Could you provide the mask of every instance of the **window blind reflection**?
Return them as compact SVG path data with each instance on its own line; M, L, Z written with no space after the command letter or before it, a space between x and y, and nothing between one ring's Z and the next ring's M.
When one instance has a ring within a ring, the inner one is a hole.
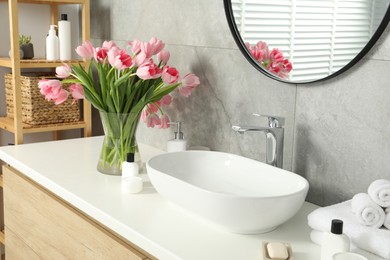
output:
M327 0L315 1L293 0L232 0L233 16L244 42L255 44L260 41L264 41L272 48L279 48L285 57L293 63L293 68L289 76L289 81L300 82L315 80L326 77L342 68L347 64L362 50L378 27L387 11L389 0Z

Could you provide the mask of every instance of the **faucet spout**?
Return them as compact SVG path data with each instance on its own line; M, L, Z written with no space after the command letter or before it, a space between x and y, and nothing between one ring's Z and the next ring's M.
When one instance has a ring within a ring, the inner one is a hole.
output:
M276 167L283 168L283 158L284 136L284 128L277 124L270 122L268 127L256 126L251 126L233 125L232 128L235 131L241 134L252 131L259 132L263 132L266 137L266 163Z
M244 133L248 131L255 131L266 132L271 130L273 128L268 127L254 126L249 126L233 125L232 128L235 131L239 133Z

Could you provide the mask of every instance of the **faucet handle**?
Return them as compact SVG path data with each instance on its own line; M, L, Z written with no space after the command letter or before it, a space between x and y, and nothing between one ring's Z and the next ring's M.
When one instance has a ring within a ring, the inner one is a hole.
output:
M268 115L262 115L255 113L251 114L258 117L263 117L268 118L268 123L270 127L280 127L284 126L285 122L285 118L283 117Z

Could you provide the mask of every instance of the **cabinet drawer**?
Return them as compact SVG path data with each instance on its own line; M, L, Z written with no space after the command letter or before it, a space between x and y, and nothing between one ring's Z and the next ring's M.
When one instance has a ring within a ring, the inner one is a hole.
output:
M145 255L137 250L127 241L120 238L89 218L67 203L12 168L4 166L3 172L4 178L4 200L6 233L5 234L5 246L6 256L10 253L18 250L17 245L22 241L16 241L18 237L25 243L25 247L29 248L42 259L81 259L85 260L108 259L132 259L136 260L149 259ZM8 229L15 234L8 236Z
M40 260L41 258L29 247L25 244L23 240L16 235L13 231L6 227L5 231L7 234L7 259L29 260Z

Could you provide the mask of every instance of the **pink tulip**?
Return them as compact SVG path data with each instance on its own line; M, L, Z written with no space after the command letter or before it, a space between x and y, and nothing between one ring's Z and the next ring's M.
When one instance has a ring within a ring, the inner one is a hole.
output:
M278 75L282 68L279 62L271 62L269 67L269 71L272 72L272 73Z
M108 50L103 48L96 48L96 50L94 54L94 57L96 61L100 63L104 63L105 60L107 56Z
M191 73L185 75L182 80L181 83L182 83L178 88L180 94L186 97L188 97L191 95L192 89L199 85L200 83L199 78L195 75Z
M146 107L142 110L140 119L145 123L147 122L147 118L149 114L147 106L144 106Z
M270 71L271 72L278 76L282 78L288 78L289 73L292 69L292 65L289 61L288 59L284 59L283 62L277 62L271 63L271 65L269 69Z
M267 61L265 61L269 59L269 51L268 46L265 42L259 41L256 45L252 46L247 42L245 44L247 48L253 57L260 63L264 62L267 63Z
M61 104L67 100L68 96L68 92L63 89L59 90L61 91L52 99L55 101L55 105L57 105Z
M40 93L45 96L45 99L49 101L52 100L56 99L56 98L59 94L61 92L62 88L61 84L59 80L40 80L38 84L38 86L40 89Z
M107 54L108 60L111 65L119 70L125 69L131 67L131 66L133 63L133 62L130 56L123 50L116 47L114 47L110 49Z
M267 50L263 50L256 48L253 54L253 55L257 61L262 62L269 59L269 52L267 48Z
M134 65L138 67L144 64L145 63L150 62L150 59L147 59L145 53L141 52L137 54L134 58Z
M67 64L63 63L65 64L62 66L56 67L56 77L61 78L65 78L69 77L72 71L71 67Z
M275 49L272 50L269 55L271 60L271 62L282 62L284 58L283 55L283 54L280 50L275 48Z
M149 42L151 46L153 51L152 55L158 54L161 50L162 51L165 46L165 44L160 40L155 37L152 37Z
M148 59L152 57L154 53L154 45L153 47L150 43L146 42L141 42L141 54L142 52L145 56L147 60Z
M45 95L45 91L44 89L46 88L48 79L41 79L43 80L39 80L38 84L38 88L39 88L42 95Z
M164 50L160 51L157 55L157 58L160 63L161 61L161 64L165 64L163 65L167 64L168 61L170 57L170 53L168 51Z
M115 47L116 48L117 46L115 42L113 41L104 41L102 45L102 49L106 49L108 51Z
M145 54L147 60L148 59L152 57L152 56L157 54L162 51L165 46L165 44L160 40L155 37L154 37L148 42L141 42L140 45L141 48L141 52Z
M170 67L167 65L163 68L162 73L162 79L164 83L168 85L176 83L179 77L179 72L175 69L177 68Z
M162 98L159 102L161 106L168 106L172 103L173 97L169 94L168 94L163 97Z
M290 72L292 70L292 66L291 62L287 59L285 59L284 61L283 59L283 63L284 69L288 72Z
M178 90L181 95L185 97L189 97L191 94L192 93L192 89L187 87L181 87L179 86Z
M45 99L49 101L52 100L54 101L56 105L58 105L66 101L68 97L68 92L62 88L61 84L59 80L43 80L39 81L38 86L40 89L41 94L45 96Z
M81 57L86 59L90 59L94 57L94 53L95 51L93 46L90 41L85 41L84 43L76 48L76 53Z
M139 67L138 68L136 72L137 76L142 79L145 80L151 79L155 79L161 76L161 70L156 64L149 62L147 63L145 63Z
M72 84L69 88L69 90L74 100L84 99L84 92L83 87L79 84Z
M259 41L256 45L256 46L259 50L268 51L269 48L268 47L267 43L263 42L264 41Z
M142 42L137 39L133 40L132 42L128 42L128 46L131 46L132 52L134 54L138 54L141 50L141 44Z
M109 51L113 48L118 48L115 42L113 41L104 41L101 48L96 48L94 53L94 57L97 62L104 63L106 58L107 58L108 52Z
M191 73L189 73L183 77L182 82L183 86L188 87L194 88L200 84L199 78L195 75Z
M161 121L157 114L153 113L149 114L147 118L147 122L146 123L148 128L153 128L153 127L161 124Z
M157 113L159 109L158 106L152 103L147 105L148 107L148 111L152 113Z
M170 124L169 126L170 120L167 114L163 114L160 119L160 124L156 126L158 127L156 128L165 129L169 128Z

